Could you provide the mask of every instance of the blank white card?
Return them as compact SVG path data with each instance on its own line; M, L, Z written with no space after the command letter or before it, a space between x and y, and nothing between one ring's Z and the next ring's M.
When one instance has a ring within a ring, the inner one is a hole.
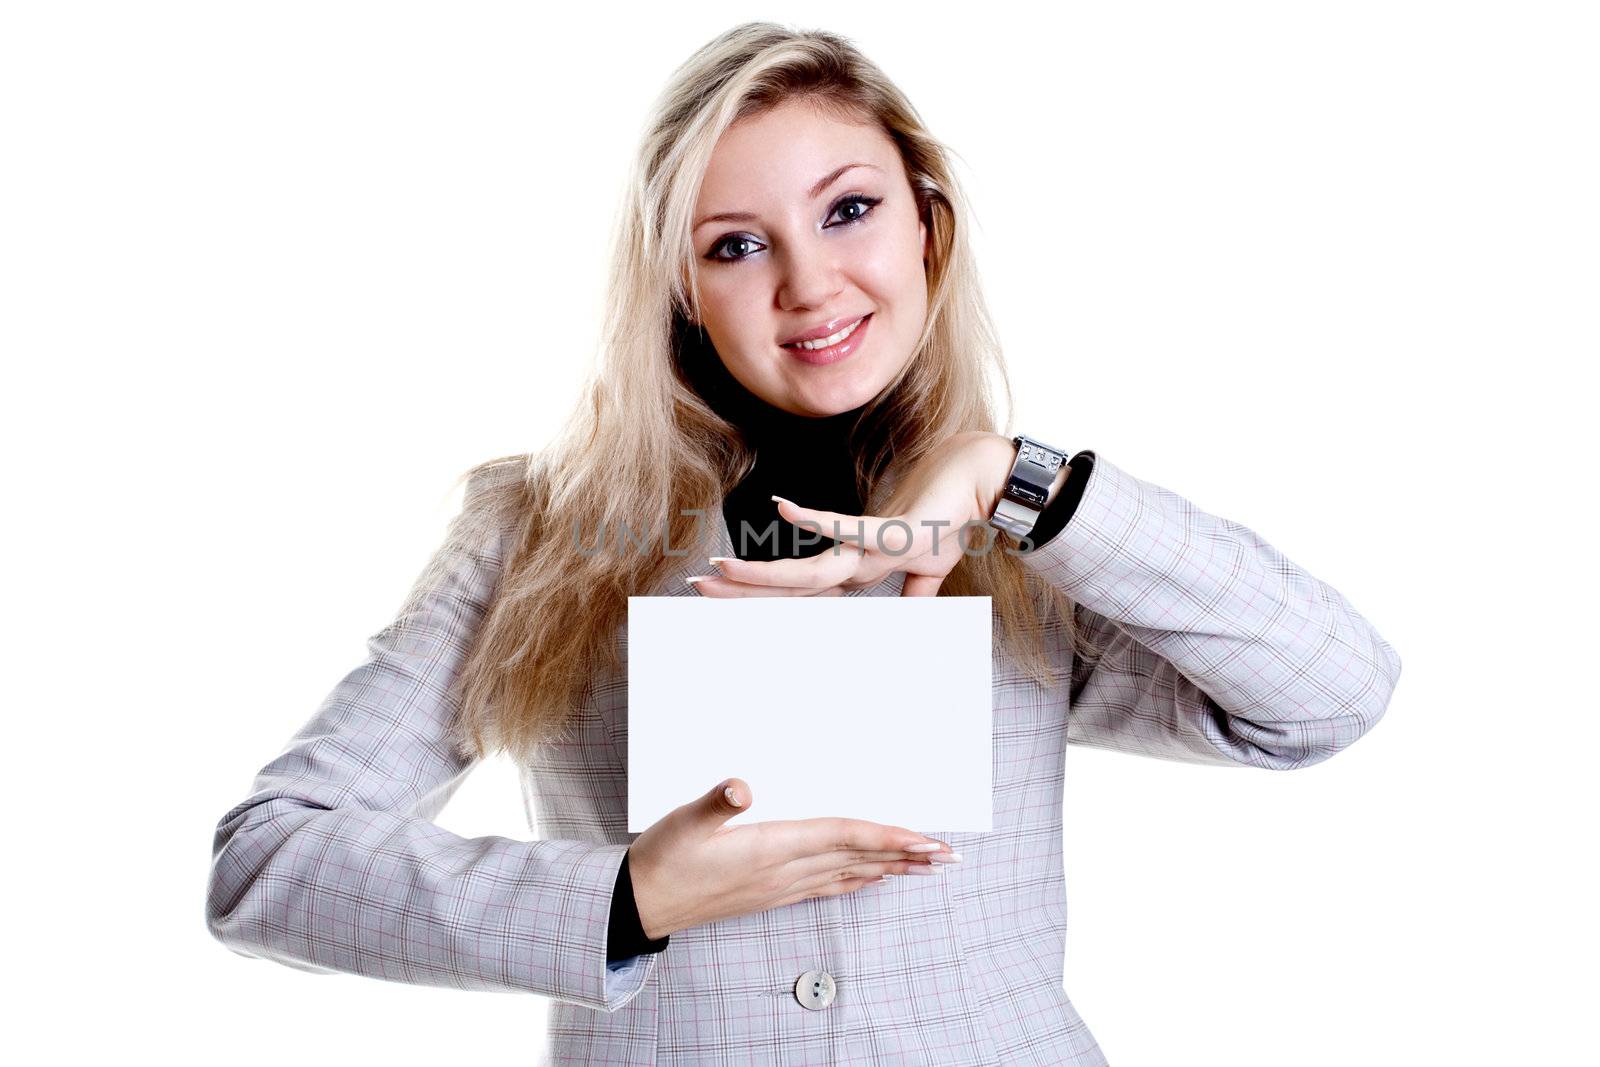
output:
M905 827L921 834L991 830L992 766L991 597L784 596L735 598L630 596L628 619L628 832L642 832L669 811L708 792L725 778L742 777L754 791L754 805L730 822L843 817Z

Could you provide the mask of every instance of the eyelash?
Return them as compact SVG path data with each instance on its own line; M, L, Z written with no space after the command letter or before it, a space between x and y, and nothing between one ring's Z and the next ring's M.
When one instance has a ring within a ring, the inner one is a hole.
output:
M869 216L874 208L882 202L882 197L871 197L860 194L852 194L841 199L830 209L829 218L842 208L853 203L862 205L867 209L854 218L844 220L836 225L848 225L861 221ZM713 245L704 258L711 262L728 263L738 263L755 253L748 253L742 256L725 257L717 254L729 241L744 240L754 244L761 243L737 234L731 234L720 239Z

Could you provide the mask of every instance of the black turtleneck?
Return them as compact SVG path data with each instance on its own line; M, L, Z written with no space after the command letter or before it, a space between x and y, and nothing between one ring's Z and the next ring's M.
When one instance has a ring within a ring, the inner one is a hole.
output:
M739 429L757 454L754 468L728 493L722 509L735 555L742 559L808 558L829 549L834 541L783 521L771 496L775 494L805 506L859 515L864 507L855 483L853 458L849 446L850 432L865 406L830 416L810 417L789 413L755 396L732 376L708 345L694 351L685 369L696 389L716 412ZM625 852L612 896L607 951L608 963L664 949L671 938L647 939L640 922ZM1043 511L1032 536L1034 551L1064 529L1081 497L1093 464L1093 451L1082 451L1071 458L1068 480Z
M756 455L755 467L729 492L722 505L723 519L728 529L734 554L741 559L769 560L813 557L832 547L833 541L783 520L771 495L779 495L810 507L850 514L860 513L864 505L856 486L850 434L865 410L865 405L829 416L818 417L792 414L757 397L735 379L713 352L701 350L702 363L692 377L697 390L714 410L737 428Z

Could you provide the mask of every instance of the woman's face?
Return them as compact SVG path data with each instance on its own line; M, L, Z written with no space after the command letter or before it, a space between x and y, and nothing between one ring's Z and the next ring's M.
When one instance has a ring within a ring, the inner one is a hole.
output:
M750 392L786 412L825 417L866 404L890 382L910 359L925 322L927 236L897 147L875 126L856 125L828 115L804 100L795 100L729 127L717 144L695 206L692 238L704 329L729 372ZM865 317L848 338L820 351L807 351L782 344L800 334L840 332Z

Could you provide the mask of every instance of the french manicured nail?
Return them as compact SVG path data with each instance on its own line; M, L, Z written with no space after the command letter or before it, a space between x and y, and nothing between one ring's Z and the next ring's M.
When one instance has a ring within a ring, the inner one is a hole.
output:
M920 843L909 845L904 847L903 851L920 853L923 852L932 852L941 850L943 847L940 843L934 842Z
M713 564L724 562L731 561L732 557L709 557L709 562Z
M772 495L771 498L773 501L781 503L793 503L790 501L777 495Z
M915 875L920 875L927 876L941 873L943 868L931 865L924 865L918 864L910 867L907 873Z
M703 575L697 575L695 576L688 576L683 579L686 583L694 584L717 576Z
M950 864L962 862L962 856L958 853L953 852L951 853L938 853L932 854L929 858L932 863L941 864Z
M724 791L726 797L730 804L736 807L742 807L742 803L738 798L732 786L727 786Z

